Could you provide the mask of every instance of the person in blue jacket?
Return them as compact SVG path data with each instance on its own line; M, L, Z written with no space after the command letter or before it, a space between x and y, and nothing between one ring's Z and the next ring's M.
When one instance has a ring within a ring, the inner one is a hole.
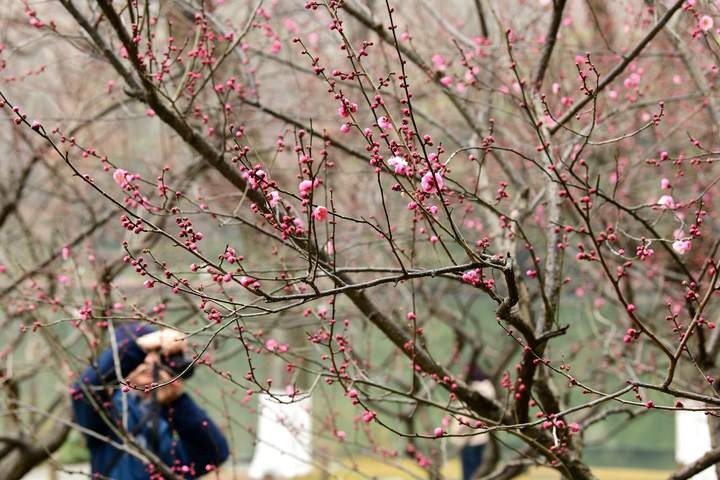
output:
M174 378L163 365L186 349L186 343L178 333L169 329L156 330L133 322L118 328L116 334L120 376L135 389L121 388L116 373L118 368L111 347L103 352L94 364L87 368L80 380L72 389L73 408L77 423L96 435L86 433L85 438L90 451L93 478L129 480L164 479L193 479L212 471L229 457L228 444L217 426L183 389L182 381L178 379L164 387L146 390L153 382L163 382ZM120 436L128 436L144 455L136 456L114 446L125 444ZM127 429L123 430L123 416ZM153 457L162 461L153 463Z

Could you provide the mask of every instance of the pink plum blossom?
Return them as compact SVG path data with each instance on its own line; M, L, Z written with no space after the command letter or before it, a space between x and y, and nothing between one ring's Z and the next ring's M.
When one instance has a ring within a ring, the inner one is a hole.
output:
M406 173L408 165L407 161L403 157L397 156L389 158L388 163L394 170L395 174L401 175Z
M317 221L324 221L327 219L328 215L328 211L326 207L322 206L318 206L313 210L312 215L313 219Z
M310 180L304 180L300 183L298 187L300 192L300 197L307 197L312 190L319 184L319 180L316 179L314 182Z
M445 59L442 55L436 54L431 57L431 60L433 64L435 69L439 71L443 70L446 68Z
M268 195L268 202L270 206L270 207L274 208L279 204L280 200L280 196L279 192L275 191L271 191Z
M670 209L674 209L676 205L675 204L674 199L669 195L663 195L658 199L657 204L665 208Z
M363 420L365 423L369 423L376 417L376 413L371 411L365 411L363 414Z
M710 31L713 27L714 23L713 18L707 15L704 15L699 19L698 26L700 29L706 32Z
M681 255L683 255L690 250L692 245L690 240L685 240L679 239L672 242L672 247L674 251Z
M113 173L113 179L118 185L123 186L127 183L126 176L127 178L128 173L126 170L118 168Z
M462 277L464 282L474 285L478 283L479 283L480 279L477 268L464 273Z
M427 193L437 192L441 190L444 186L444 181L442 175L439 173L435 173L427 172L422 178L421 182L422 190Z

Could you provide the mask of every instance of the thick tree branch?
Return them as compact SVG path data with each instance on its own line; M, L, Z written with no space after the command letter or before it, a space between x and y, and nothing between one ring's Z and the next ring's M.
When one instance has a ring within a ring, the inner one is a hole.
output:
M533 83L536 90L541 90L545 76L554 48L556 44L563 13L567 0L554 0L552 17L548 32L545 37L545 46L535 72Z

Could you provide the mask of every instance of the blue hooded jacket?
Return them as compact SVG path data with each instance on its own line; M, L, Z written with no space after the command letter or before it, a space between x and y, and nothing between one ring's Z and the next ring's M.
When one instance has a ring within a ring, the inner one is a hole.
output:
M159 406L137 394L127 394L128 417L128 429L139 446L152 451L181 478L191 479L199 477L220 464L229 456L228 444L219 429L205 411L198 406L189 395L184 393L169 405ZM84 373L80 382L73 387L73 409L78 424L118 443L123 442L105 422L100 414L85 395L90 394L108 419L121 428L122 420L122 400L115 371L112 350L108 349L99 356L97 364L89 367ZM119 450L104 440L86 434L86 441L91 454L91 464L93 475L120 480L146 480L159 471L155 466L143 464L138 458ZM146 355L133 338L148 333L153 329L126 326L117 335L121 375L125 377L144 361Z

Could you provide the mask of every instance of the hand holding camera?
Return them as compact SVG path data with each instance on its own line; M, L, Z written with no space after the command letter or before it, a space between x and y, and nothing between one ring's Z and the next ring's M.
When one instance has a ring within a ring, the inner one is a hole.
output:
M167 328L155 331L142 336L137 339L138 346L148 353L158 351L165 355L171 355L184 352L187 348L187 341L184 334L175 330Z
M185 354L187 347L187 341L184 334L171 329L161 329L136 338L137 345L146 353L145 360L128 377L129 381L137 385L148 385L152 383L165 383L182 374L184 378L189 378L193 374L192 362ZM161 404L171 403L181 395L183 387L183 382L178 377L175 381L155 390L156 400Z

